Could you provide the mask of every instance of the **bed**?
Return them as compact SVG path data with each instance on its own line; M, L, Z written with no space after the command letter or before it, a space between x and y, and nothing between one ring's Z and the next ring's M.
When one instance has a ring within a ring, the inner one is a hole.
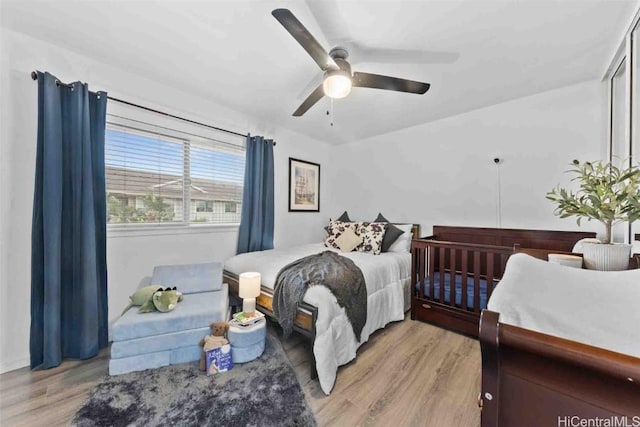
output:
M367 320L358 342L343 308L338 305L335 298L328 289L322 286L314 286L309 288L299 309L294 324L294 330L304 335L310 341L312 377L317 377L324 392L329 394L335 383L337 368L355 358L358 347L367 340L371 333L391 322L404 319L404 314L410 307L410 284L411 256L408 252L388 252L376 255L359 252L339 253L353 261L363 273L367 290ZM303 257L332 249L325 247L323 243L315 243L284 249L280 249L249 253L235 256L226 261L223 274L233 296L238 294L238 275L246 271L256 271L261 273L261 293L256 302L258 309L267 315L273 317L273 290L277 275L283 267ZM407 236L407 240L418 235L419 226L413 225L411 236Z
M507 261L514 252L521 250L544 259L549 252L560 253L569 253L579 239L595 237L595 233L558 231L513 229L446 226L433 226L433 235L412 240L412 270L411 275L414 286L411 307L411 319L425 321L470 336L477 337L481 313L501 278Z
M482 386L479 402L482 412L482 427L522 425L532 426L561 425L580 425L581 419L606 419L611 423L598 425L640 425L640 274L640 270L605 272L575 269L544 262L523 254L511 256L501 283L490 298L487 309L482 314L480 329L482 360ZM614 416L620 422L622 416L629 417L621 424L613 424Z

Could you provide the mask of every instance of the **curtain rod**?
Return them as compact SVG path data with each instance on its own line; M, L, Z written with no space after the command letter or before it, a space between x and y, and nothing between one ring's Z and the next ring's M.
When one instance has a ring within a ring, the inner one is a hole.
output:
M194 124L219 131L243 137L247 137L248 135L225 129L210 125L200 122L175 115L127 101L118 98L107 96L109 100L117 102L134 107L162 115ZM56 80L56 85L70 88L74 87L70 84L66 84L60 81L61 80ZM31 76L33 80L37 80L38 75L36 71L31 72ZM274 140L273 144L275 147L276 143Z

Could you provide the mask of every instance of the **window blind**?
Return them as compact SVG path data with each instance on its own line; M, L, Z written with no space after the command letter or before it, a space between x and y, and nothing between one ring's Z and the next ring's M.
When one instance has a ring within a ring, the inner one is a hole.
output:
M142 224L173 223L239 223L240 219L245 158L245 147L176 130L137 121L127 122L121 118L108 121L105 142L105 153L108 223L113 224L138 223Z

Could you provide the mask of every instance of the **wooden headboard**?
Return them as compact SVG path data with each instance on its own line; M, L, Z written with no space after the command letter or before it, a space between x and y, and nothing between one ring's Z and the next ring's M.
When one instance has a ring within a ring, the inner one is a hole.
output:
M412 228L411 230L413 237L413 239L418 239L420 236L420 224L412 224Z

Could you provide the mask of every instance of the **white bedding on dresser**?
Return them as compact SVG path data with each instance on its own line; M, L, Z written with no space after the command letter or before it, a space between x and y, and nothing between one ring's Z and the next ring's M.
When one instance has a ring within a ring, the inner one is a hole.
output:
M367 320L361 335L361 342L357 342L351 325L343 308L338 305L335 296L324 286L312 286L305 295L304 301L318 308L314 352L320 385L325 394L329 394L334 385L338 367L347 363L356 357L356 351L361 344L367 341L371 333L391 322L404 319L404 311L410 307L410 280L411 258L410 253L383 253L378 255L356 252L343 253L333 250L351 259L362 270L368 293ZM283 249L271 250L236 255L225 262L225 270L237 274L249 271L261 272L263 286L273 288L278 272L289 263L306 256L334 249L326 248L321 242Z
M493 292L488 303L488 309L500 313L500 322L633 356L640 358L640 270L606 272L577 269L546 262L523 254L516 254L509 258L502 280Z

